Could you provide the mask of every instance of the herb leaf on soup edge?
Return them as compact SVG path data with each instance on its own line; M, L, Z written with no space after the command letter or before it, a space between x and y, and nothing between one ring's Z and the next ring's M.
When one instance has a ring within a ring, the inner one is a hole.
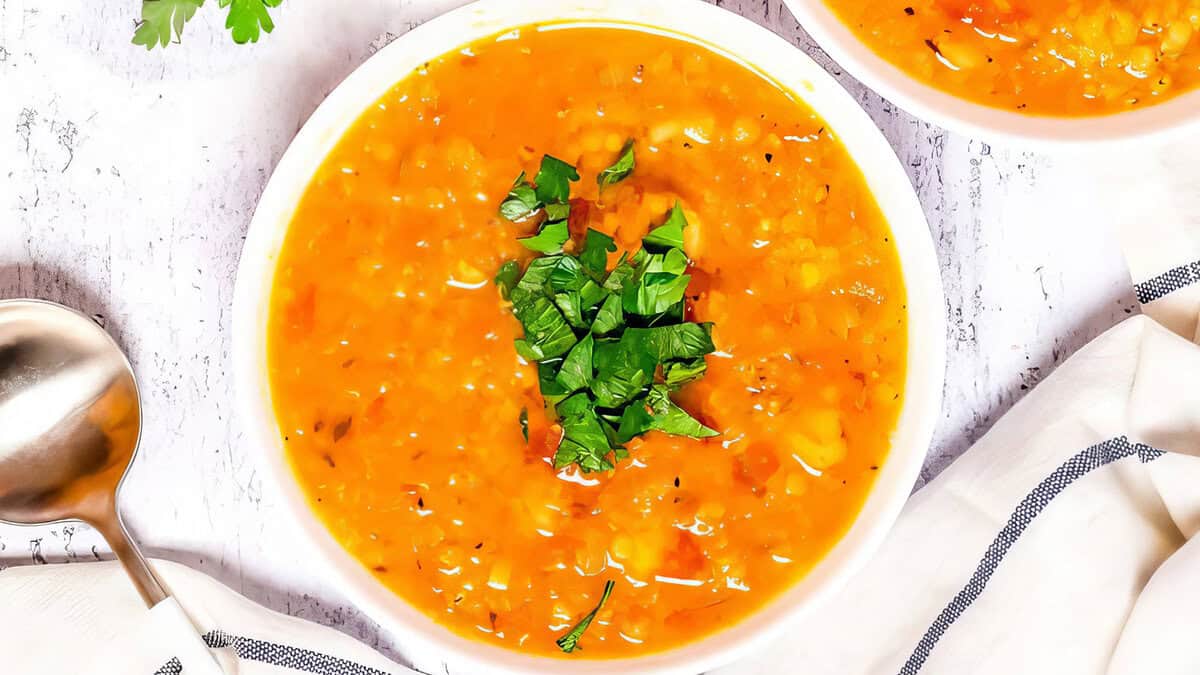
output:
M615 581L608 580L605 584L601 597L596 607L580 619L578 623L562 636L555 642L564 653L570 653L577 648L579 640L608 600L615 586Z

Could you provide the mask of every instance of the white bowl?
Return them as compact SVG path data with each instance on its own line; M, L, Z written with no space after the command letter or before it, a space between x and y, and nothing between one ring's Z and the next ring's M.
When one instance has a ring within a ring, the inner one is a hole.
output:
M909 495L924 458L940 408L944 366L944 307L939 271L926 221L910 184L893 151L865 113L843 89L816 64L782 38L728 11L692 0L484 0L452 12L412 30L373 56L332 92L301 129L276 168L256 210L241 258L234 304L233 353L240 421L261 456L262 471L278 492L284 506L334 587L407 645L433 651L465 672L594 674L618 672L694 674L734 660L772 637L788 622L833 593L876 550ZM360 113L420 64L468 42L531 23L561 20L637 24L652 32L683 35L751 65L802 97L826 120L858 163L892 229L907 284L910 344L904 405L893 438L893 448L851 530L804 579L754 615L707 638L676 649L633 659L603 661L533 657L455 635L388 590L338 544L311 510L293 474L273 411L267 371L267 311L277 260L293 211L315 170Z
M877 54L857 37L834 13L824 0L784 0L802 26L825 51L852 76L911 114L957 133L994 142L1008 142L1031 149L1048 148L1083 150L1089 146L1136 140L1162 142L1200 128L1200 90L1178 96L1156 105L1133 111L1093 117L1058 117L1027 115L982 105L948 94L909 75Z

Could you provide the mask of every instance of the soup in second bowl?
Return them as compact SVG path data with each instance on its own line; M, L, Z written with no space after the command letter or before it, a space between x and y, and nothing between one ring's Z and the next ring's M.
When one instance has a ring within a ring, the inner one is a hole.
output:
M1200 81L1200 44L1193 36L1200 27L1200 0L826 0L827 4L869 48L916 79L972 102L1028 114L1054 116L1090 116L1117 113L1153 105L1195 88Z
M905 289L889 229L855 165L829 126L795 96L738 63L688 41L625 27L531 26L465 46L430 62L395 85L350 128L316 173L297 208L279 259L269 321L269 377L280 428L299 482L332 535L386 587L458 634L534 654L603 658L638 656L698 639L749 615L806 574L848 530L886 457L901 403L907 348Z

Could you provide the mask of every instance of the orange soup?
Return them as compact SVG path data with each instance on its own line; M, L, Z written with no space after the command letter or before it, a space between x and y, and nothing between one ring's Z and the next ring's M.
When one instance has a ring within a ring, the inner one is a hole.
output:
M859 38L880 55L915 78L960 97L986 105L1030 114L1053 116L1085 116L1109 114L1146 107L1195 88L1200 81L1200 47L1192 37L1200 25L1200 0L826 0L827 4Z
M298 479L327 528L383 585L456 633L531 654L564 656L555 641L597 605L607 581L616 585L569 658L630 657L681 645L737 622L797 581L832 548L854 519L886 455L902 399L906 354L906 293L890 232L860 172L829 127L796 97L742 65L690 42L621 27L529 27L446 54L401 80L351 127L315 174L294 215L278 264L269 323L269 369L277 418ZM572 163L583 177L570 185L572 232L586 226L612 235L619 249L631 252L677 201L687 217L688 317L714 324L707 375L677 392L676 402L719 435L698 439L652 432L628 443L629 456L611 470L588 473L552 467L557 437L534 429L543 412L536 369L513 348L523 329L491 280L504 263L534 257L516 238L530 235L530 225L501 218L497 208L522 170L532 177L544 153ZM637 166L629 177L601 190L594 177L616 158L628 138L637 145ZM518 420L529 417L529 441Z

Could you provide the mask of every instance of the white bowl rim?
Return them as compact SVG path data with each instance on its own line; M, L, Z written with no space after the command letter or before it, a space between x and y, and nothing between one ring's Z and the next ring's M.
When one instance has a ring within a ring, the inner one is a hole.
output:
M861 83L916 117L962 135L990 142L1005 143L1024 149L1085 152L1110 150L1114 146L1133 142L1162 143L1200 129L1200 89L1178 95L1161 103L1130 111L1088 117L1058 117L1024 114L976 103L945 92L915 78L876 53L855 35L823 0L783 0L801 26L830 57Z
M463 672L597 674L628 670L655 675L688 674L712 669L763 647L765 642L841 586L878 548L911 493L939 416L945 363L945 317L939 267L923 211L895 153L867 115L827 73L790 43L744 18L697 0L523 0L480 0L420 25L371 57L336 88L306 122L277 165L254 214L240 261L234 299L232 357L240 425L260 457L265 484L276 491L290 525L338 590L406 645L434 652ZM909 350L903 408L892 437L893 447L852 526L831 551L799 582L739 623L681 647L634 658L602 660L573 660L531 656L456 635L388 591L332 537L311 509L288 461L272 406L266 364L266 319L279 249L297 202L315 171L350 123L398 81L423 62L469 42L522 26L560 21L615 25L690 39L750 66L797 94L823 118L858 165L890 225L903 270L907 290Z

